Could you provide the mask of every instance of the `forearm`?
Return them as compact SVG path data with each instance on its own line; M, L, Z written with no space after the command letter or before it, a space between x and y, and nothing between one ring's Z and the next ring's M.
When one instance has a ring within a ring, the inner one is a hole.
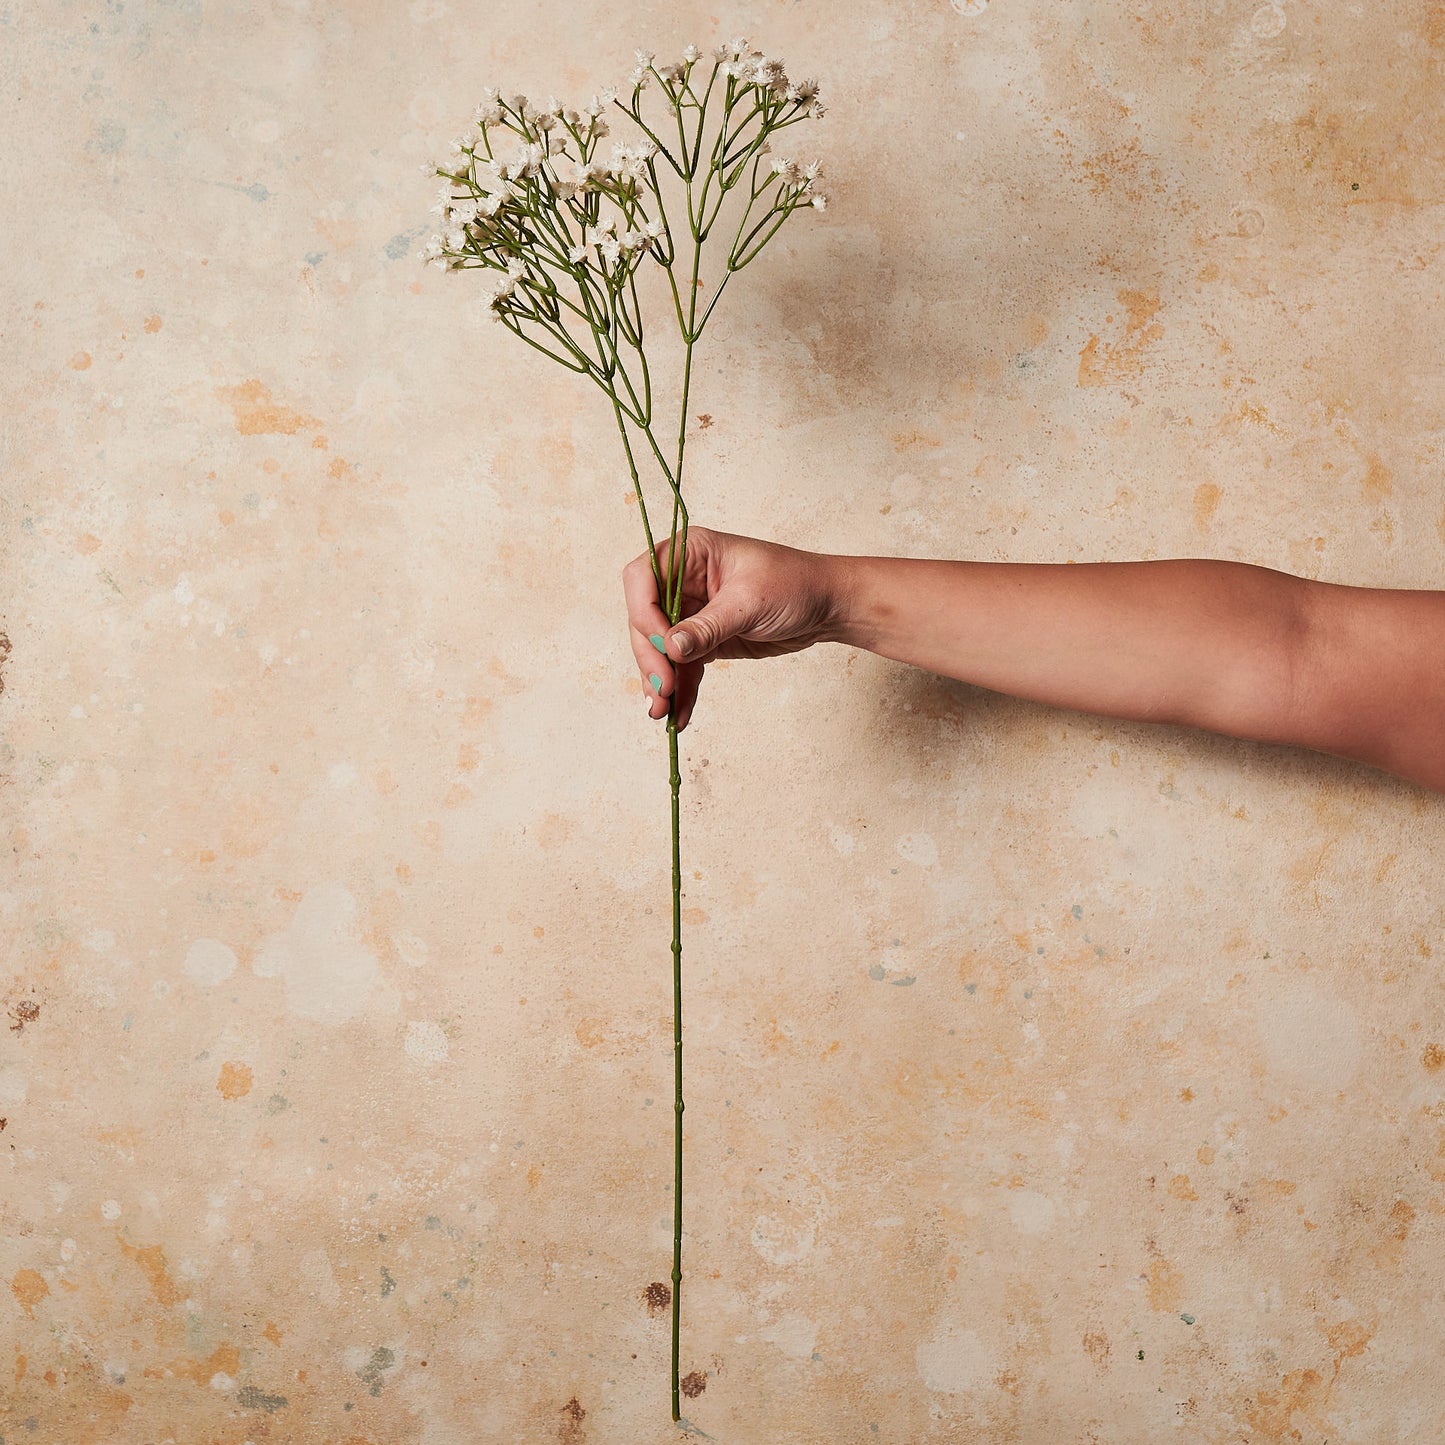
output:
M999 563L876 557L833 557L828 564L839 601L835 640L999 692L1087 713L1196 726L1235 736L1282 742L1299 741L1295 691L1311 581L1250 564L1198 559L1084 564Z

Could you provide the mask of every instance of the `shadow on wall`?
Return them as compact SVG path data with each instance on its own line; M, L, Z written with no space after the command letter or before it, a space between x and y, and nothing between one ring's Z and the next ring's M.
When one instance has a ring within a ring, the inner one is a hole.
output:
M1156 761L1185 748L1205 775L1226 771L1244 773L1284 788L1320 787L1331 793L1351 791L1358 802L1425 796L1419 786L1375 767L1298 746L1241 739L1173 723L1132 721L1037 703L901 665L889 664L890 674L883 692L897 705L888 711L890 765L903 761L920 774L932 770L942 750L959 755L951 771L960 792L973 790L967 776L975 755L968 745L971 736L985 734L1026 747L1025 738L1082 729L1122 755L1145 748Z

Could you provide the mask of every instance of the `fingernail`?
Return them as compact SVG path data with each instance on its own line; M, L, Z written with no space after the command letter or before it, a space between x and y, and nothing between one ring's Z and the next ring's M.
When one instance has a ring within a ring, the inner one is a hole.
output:
M666 654L666 650L664 638L660 635L656 634L650 635L650 641L660 653Z
M662 681L661 677L654 673L649 675L649 679L655 692L660 692Z
M687 657L693 651L693 640L689 634L680 632L673 635L673 639L680 657Z

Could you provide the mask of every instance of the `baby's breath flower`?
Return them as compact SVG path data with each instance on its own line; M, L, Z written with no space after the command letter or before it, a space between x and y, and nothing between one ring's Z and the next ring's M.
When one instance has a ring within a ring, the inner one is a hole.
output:
M825 193L817 192L811 195L810 203L812 207L821 212L825 210L827 205L828 199Z
M675 84L682 82L686 74L686 67L684 62L670 62L660 67L658 72L663 79Z
M699 58L700 50L694 45L690 43L682 51L683 61L688 65L693 65Z
M495 100L485 101L479 105L474 113L474 121L479 127L500 124L504 117L504 113L499 103Z

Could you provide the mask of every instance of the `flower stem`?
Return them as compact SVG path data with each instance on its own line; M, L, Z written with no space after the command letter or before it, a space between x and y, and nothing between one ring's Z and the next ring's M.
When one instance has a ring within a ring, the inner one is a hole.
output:
M669 745L672 839L674 1035L675 1093L674 1246L672 1280L672 1334L671 1389L672 1417L675 1422L680 1418L679 1385L679 1348L683 1188L682 1177L683 1121L683 1052L681 998L681 883L679 809L680 778L676 718L676 695L670 700L667 726Z

